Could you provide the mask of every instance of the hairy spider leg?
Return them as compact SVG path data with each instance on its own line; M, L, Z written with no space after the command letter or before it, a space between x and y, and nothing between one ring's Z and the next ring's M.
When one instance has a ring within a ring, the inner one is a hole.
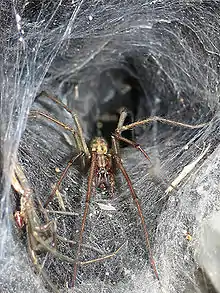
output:
M53 101L57 104L61 106L63 108L69 113L70 113L76 125L78 136L79 134L79 142L80 146L79 149L81 150L85 153L87 157L90 157L90 153L87 145L83 135L83 131L77 115L76 113L72 113L74 112L63 103L63 102L49 94L45 91L42 91L38 96L38 97L41 96L45 95L45 96Z
M37 118L38 115L44 117L49 120L64 128L64 129L69 131L74 135L72 136L78 135L76 131L71 127L68 125L63 123L55 118L54 118L48 114L39 110L31 110L29 114L29 117L32 118Z
M31 117L32 117L36 118L37 116L38 115L43 117L53 122L62 127L66 130L70 131L74 137L79 139L76 139L77 148L81 151L75 158L71 158L71 159L68 163L68 164L62 174L61 177L53 190L51 194L45 203L43 207L46 208L48 205L53 199L55 194L59 187L62 182L62 181L71 165L75 162L74 161L84 154L84 152L81 148L81 144L78 143L79 140L81 140L81 138L79 134L73 128L68 125L63 123L56 119L52 117L48 114L47 113L36 110L32 110L29 115Z
M76 256L76 257L77 262L80 254L83 236L86 221L87 213L88 215L89 205L90 201L92 192L92 186L95 173L96 165L97 165L96 158L96 152L92 152L91 159L91 165L90 167L88 180L87 187L87 191L85 205L83 216L82 220L80 233L79 238L77 251ZM74 287L75 283L77 274L77 269L78 265L79 264L75 263L73 273L73 277L71 285L71 287L75 288Z
M116 129L116 133L120 133L126 130L132 129L137 126L144 125L148 124L152 122L158 122L175 126L184 127L188 128L195 129L201 128L209 124L207 123L200 124L196 125L193 125L185 123L175 121L171 120L156 116L153 116L146 119L140 120L142 121L137 121L133 123L126 125L120 126ZM125 110L121 113L121 115L125 115L123 113Z
M126 125L124 125L125 119L127 115L127 113L126 109L123 109L120 116L118 125L113 136L114 136L119 140L123 141L130 145L134 148L138 150L152 163L149 157L142 147L140 145L133 141L123 137L121 134L124 131L135 128L136 126L145 125L154 122L159 122L165 124L181 127L184 127L192 129L196 129L201 128L209 124L205 123L196 125L192 125L176 121L171 120L156 116L150 117L149 118ZM164 182L168 183L167 182L164 178L162 178ZM173 184L169 184L175 189L177 188L171 185Z
M142 229L143 227L145 237L146 245L149 253L149 257L152 268L157 279L159 280L159 276L154 259L151 249L148 232L147 228L143 214L141 206L135 191L133 187L132 183L124 167L119 156L118 155L118 151L116 142L114 136L112 136L112 143L113 149L114 155L113 153L113 158L116 162L117 167L119 168L125 178L131 193L133 199L136 205L138 212L139 215L141 219Z
M117 133L111 135L113 136L117 139L125 142L130 145L134 148L140 151L151 164L151 166L153 166L152 162L150 158L146 152L140 145L140 144L137 143L128 139L123 137ZM160 178L165 184L169 184L170 187L171 185L173 189L177 190L177 188L170 183L164 178Z
M43 207L46 208L48 205L53 199L57 190L59 190L59 188L63 180L67 173L67 172L74 162L79 158L85 154L82 152L77 155L71 158L68 163L61 175L60 178L56 184L56 185L53 190L51 194L48 198L46 202L45 202Z
M120 129L122 126L123 128L123 126L128 115L128 111L124 108L123 108L120 113L120 115L117 126L117 129Z
M115 133L111 135L113 136L117 139L122 141L125 142L130 145L134 148L140 151L141 151L141 152L148 160L152 165L152 163L149 156L148 155L140 145L133 141L123 137L118 133Z
M114 157L116 161L118 167L121 171L123 175L126 180L128 185L134 201L138 210L139 215L141 219L142 226L144 231L146 244L148 249L150 261L152 267L156 277L159 281L159 276L157 271L155 263L151 249L148 232L147 228L143 214L142 209L136 194L133 188L132 183L119 157L115 155Z
M118 124L114 134L112 135L115 137L119 140L123 141L130 145L136 149L137 149L151 162L150 158L140 145L133 141L123 137L121 134L123 131L130 130L136 127L141 125L145 125L154 122L158 122L175 126L191 128L192 129L196 129L204 127L207 123L200 124L196 125L192 125L167 119L160 117L156 116L150 117L149 118L126 125L124 125L125 120L127 116L127 110L123 109L121 112Z
M37 118L37 116L41 116L45 118L50 121L51 121L65 129L65 130L70 131L74 138L78 149L81 151L81 144L79 143L80 139L80 137L78 133L73 128L68 125L63 123L55 118L54 118L48 114L44 112L37 110L31 110L29 114L29 117L32 118Z

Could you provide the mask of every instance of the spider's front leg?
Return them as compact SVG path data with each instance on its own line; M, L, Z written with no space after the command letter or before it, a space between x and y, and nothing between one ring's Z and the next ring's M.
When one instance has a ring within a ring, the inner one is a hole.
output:
M150 158L149 157L142 147L137 143L122 136L122 132L133 129L138 126L141 126L149 124L153 122L159 122L163 124L167 124L173 126L190 128L191 129L197 129L202 128L208 124L208 123L193 125L181 122L171 120L156 116L154 116L138 121L132 123L127 125L124 125L124 123L128 113L127 113L126 109L123 109L120 115L118 126L113 135L117 140L122 141L130 145L134 148L138 150L151 162Z
M86 157L90 157L90 153L87 145L83 135L83 131L80 123L78 115L75 113L60 100L52 95L46 92L47 91L43 91L36 97L45 96L51 100L62 108L64 109L72 116L76 129L73 128L52 117L48 114L38 110L35 110L30 112L30 116L35 117L38 115L44 117L49 120L64 128L66 130L70 131L75 139L78 150L85 153Z
M166 124L174 126L190 128L191 129L195 129L202 128L207 125L209 124L207 123L205 123L194 125L189 124L181 122L163 118L158 116L154 116L128 124L129 125L124 125L125 118L127 117L127 113L126 109L123 109L120 115L118 126L116 130L116 133L121 134L123 131L130 130L138 126L146 125L151 123L154 122L159 122L163 124Z

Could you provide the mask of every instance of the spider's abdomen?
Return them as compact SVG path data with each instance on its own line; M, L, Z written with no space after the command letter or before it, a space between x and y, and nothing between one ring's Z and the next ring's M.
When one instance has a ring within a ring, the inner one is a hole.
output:
M99 190L104 191L102 192L108 191L112 194L113 194L115 182L114 180L114 176L112 166L112 160L110 155L101 155L97 154L97 164L95 180L95 186L97 190Z

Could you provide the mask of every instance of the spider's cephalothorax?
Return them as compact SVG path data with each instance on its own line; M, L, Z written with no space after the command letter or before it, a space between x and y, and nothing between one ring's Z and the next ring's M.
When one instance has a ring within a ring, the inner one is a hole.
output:
M102 192L110 192L111 196L113 195L115 182L114 179L113 171L112 166L112 159L111 155L108 151L108 145L105 139L101 137L97 137L92 140L91 144L91 148L92 156L95 157L96 165L95 171L94 184L96 189L101 191Z

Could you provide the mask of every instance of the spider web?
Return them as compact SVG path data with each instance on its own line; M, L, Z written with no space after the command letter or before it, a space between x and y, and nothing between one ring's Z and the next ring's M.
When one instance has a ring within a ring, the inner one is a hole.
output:
M121 247L120 251L110 259L79 267L75 292L215 292L220 290L219 275L219 201L220 190L219 179L219 46L219 31L220 15L218 1L58 1L14 1L1 1L1 80L1 98L0 102L1 120L1 192L0 291L4 293L13 292L51 292L42 277L34 272L34 267L27 252L26 235L15 227L13 216L16 206L15 194L9 190L13 163L17 155L34 192L34 200L46 201L70 157L77 151L72 137L61 128L40 117L27 119L30 109L42 109L66 124L74 126L72 117L64 110L44 97L34 98L43 90L52 93L77 112L87 141L93 137L97 121L107 113L110 117L122 106L128 107L136 120L153 115L193 124L212 121L202 129L193 130L157 124L135 129L134 136L148 153L153 163L153 168L137 150L128 147L121 149L121 157L139 198L146 221L153 253L160 278L160 284L156 279L151 268L137 211L123 177L117 172L117 190L114 199L103 198L98 192L92 199L84 233L81 260L95 259L101 255L108 255ZM86 192L86 175L78 162L71 167L61 187L60 192L51 204L49 216L57 221L57 234L70 241L58 240L58 251L74 259ZM60 287L60 292L72 292L67 288L73 274L73 265L63 262L54 255L43 252L38 255L39 264L43 265L48 279ZM179 176L183 176L175 190L169 185ZM60 211L63 203L66 212L58 215L52 211ZM184 178L183 170L187 173Z

